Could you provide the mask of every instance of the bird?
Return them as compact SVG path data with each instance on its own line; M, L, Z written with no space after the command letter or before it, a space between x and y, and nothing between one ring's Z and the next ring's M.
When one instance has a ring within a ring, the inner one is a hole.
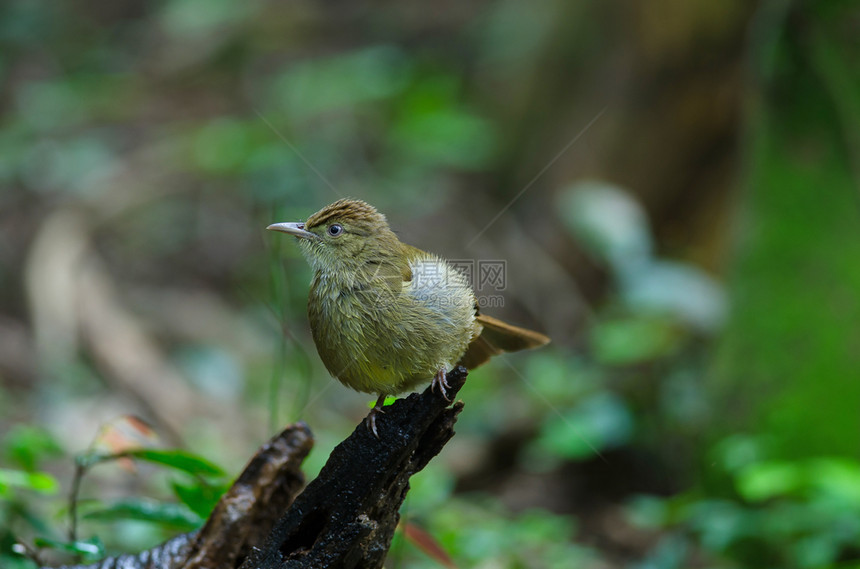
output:
M551 341L546 335L513 325L481 313L476 296L467 277L452 264L438 256L401 242L381 212L363 200L344 198L322 208L302 222L273 223L266 228L295 237L301 252L313 269L307 309L312 336L321 360L331 375L348 387L361 392L376 394L378 398L367 418L367 426L378 439L377 418L382 413L386 397L410 390L427 381L448 400L446 373L459 365L472 370L498 354L540 347Z

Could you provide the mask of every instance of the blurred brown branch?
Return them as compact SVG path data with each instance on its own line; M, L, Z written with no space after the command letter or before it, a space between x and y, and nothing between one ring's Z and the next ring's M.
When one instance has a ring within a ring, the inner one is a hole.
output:
M221 499L204 526L198 531L180 535L154 548L135 555L124 555L108 558L91 565L66 566L66 569L80 568L97 569L172 569L206 567L211 569L235 567L237 559L246 557L251 548L261 543L285 508L290 504L305 482L299 466L313 447L313 437L307 425L298 423L288 427L258 450L231 488Z
M312 436L307 426L301 423L289 427L259 450L229 491L220 501L201 530L178 536L155 548L136 554L109 558L95 564L73 566L66 569L233 569L243 560L242 569L297 568L382 567L399 520L399 510L409 488L409 478L428 464L454 434L453 426L463 406L462 401L453 405L428 387L422 394L415 393L388 406L377 423L379 439L362 422L348 438L335 448L318 477L296 497L304 478L298 467L312 446ZM466 379L467 371L460 367L447 374L451 396L456 396Z

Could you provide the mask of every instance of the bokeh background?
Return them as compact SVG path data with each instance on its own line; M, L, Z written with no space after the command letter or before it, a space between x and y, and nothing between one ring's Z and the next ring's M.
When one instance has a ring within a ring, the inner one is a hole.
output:
M68 545L68 507L76 455L143 437L150 446L184 448L222 467L227 482L260 444L287 422L307 420L318 439L305 471L313 477L334 445L360 422L372 397L352 392L328 377L311 342L305 312L310 270L289 238L263 231L270 222L300 220L343 195L365 199L385 213L402 240L452 259L506 261L504 288L479 291L504 300L486 312L550 334L554 343L534 353L505 356L472 374L460 397L467 403L451 444L414 482L403 512L404 522L427 532L460 568L859 567L860 559L860 19L858 4L846 1L509 1L356 3L205 0L115 1L7 0L0 10L0 565L17 568L33 566L13 552L19 539L52 561L146 548L205 517L200 495L218 486L149 464L108 463L91 469L81 483L77 545ZM420 542L399 535L386 565L415 568L443 566Z

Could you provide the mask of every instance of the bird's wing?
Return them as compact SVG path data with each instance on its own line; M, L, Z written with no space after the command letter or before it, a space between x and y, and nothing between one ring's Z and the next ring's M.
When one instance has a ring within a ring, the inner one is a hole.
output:
M385 290L389 291L392 295L397 296L401 294L404 284L410 282L413 276L408 260L402 256L389 256L368 264L365 269L369 278L382 284Z
M482 336L478 335L469 345L466 351L460 359L457 365L461 365L470 370L474 369L486 362L492 357L503 353L503 350L495 347Z

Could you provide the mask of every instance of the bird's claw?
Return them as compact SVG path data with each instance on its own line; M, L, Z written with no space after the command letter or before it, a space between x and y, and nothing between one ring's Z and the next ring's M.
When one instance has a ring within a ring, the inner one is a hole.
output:
M451 388L447 381L446 373L444 369L440 369L436 374L433 379L431 383L431 391L435 391L437 387L442 395L446 401L451 401L451 399L448 395L447 390Z
M366 425L368 429L372 432L374 436L378 439L380 438L377 431L376 422L377 415L382 414L386 414L382 407L385 400L385 396L381 396L372 409L367 417L367 421Z

